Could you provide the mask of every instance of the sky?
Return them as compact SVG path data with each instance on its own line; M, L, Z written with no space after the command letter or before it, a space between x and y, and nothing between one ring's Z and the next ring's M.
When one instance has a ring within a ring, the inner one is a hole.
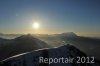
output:
M88 36L100 36L100 0L0 0L0 33L30 33L47 34L51 34L67 32L74 32L79 35ZM40 28L36 30L32 28L32 25L34 22L38 22L40 26Z

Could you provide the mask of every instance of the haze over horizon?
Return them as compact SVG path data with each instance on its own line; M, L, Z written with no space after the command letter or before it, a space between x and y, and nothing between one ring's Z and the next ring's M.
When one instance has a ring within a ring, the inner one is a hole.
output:
M0 33L11 34L21 34L25 33L46 34L55 34L67 32L74 32L79 35L88 36L100 36L100 12L100 1L98 0L0 0ZM36 22L35 29L31 28L33 27L35 27L31 25L35 22ZM38 26L38 30L37 28Z

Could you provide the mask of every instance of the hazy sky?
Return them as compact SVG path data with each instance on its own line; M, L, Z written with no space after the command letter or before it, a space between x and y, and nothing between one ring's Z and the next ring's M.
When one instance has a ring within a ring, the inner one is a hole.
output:
M91 35L95 36L100 35L100 0L0 0L0 32L3 33L41 33L39 34L48 33L50 34L53 33L72 32L74 32L81 35ZM32 27L32 24L35 22L33 21L37 21L40 25L40 28L38 30L34 30Z

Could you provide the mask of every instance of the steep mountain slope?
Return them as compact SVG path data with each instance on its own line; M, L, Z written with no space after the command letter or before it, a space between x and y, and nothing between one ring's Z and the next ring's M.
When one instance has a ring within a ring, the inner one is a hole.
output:
M92 58L94 57L87 57L90 58L89 61L83 58L82 57L88 58L86 57L88 56L73 46L71 45L64 45L64 46L53 48L47 49L43 49L30 52L29 52L22 54L17 55L6 59L2 61L1 62L0 66L100 66L100 62L95 59ZM76 57L80 57L83 59L81 60L80 60ZM41 59L42 57L42 61ZM85 62L83 61L85 60ZM61 59L62 58L64 59Z
M78 36L76 37L60 37L61 39L67 43L71 43L69 44L73 45L79 49L85 52L86 54L94 56L98 59L100 59L100 54L97 54L100 52L97 50L100 50L99 46L100 48L100 39L91 38L87 37L82 37Z
M0 42L0 60L2 60L6 58L17 54L31 51L43 48L47 48L50 46L48 45L44 42L38 39L33 37L30 35L24 35L19 37L18 37L14 39L2 39Z
M70 44L76 47L82 51L89 55L95 56L96 58L100 60L100 54L97 54L100 52L97 50L100 50L100 39L93 38L87 37L78 36L74 33L73 32L70 32L66 33L52 35L47 35L43 36L41 35L36 37L39 38L41 40L45 41L45 42L54 47L63 45L63 42L66 43Z
M68 37L74 38L72 37L77 37L77 35L75 33L71 32L67 32L65 33L59 34L47 35L36 35L35 37L39 38L40 40L45 41L45 42L53 47L55 47L63 45L63 41L65 41L61 38L63 37L67 37L70 38Z

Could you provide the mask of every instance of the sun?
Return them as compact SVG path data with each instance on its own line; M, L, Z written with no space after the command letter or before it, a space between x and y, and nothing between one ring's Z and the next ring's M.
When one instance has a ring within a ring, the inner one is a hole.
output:
M34 29L39 29L40 26L38 22L34 22L32 26Z

